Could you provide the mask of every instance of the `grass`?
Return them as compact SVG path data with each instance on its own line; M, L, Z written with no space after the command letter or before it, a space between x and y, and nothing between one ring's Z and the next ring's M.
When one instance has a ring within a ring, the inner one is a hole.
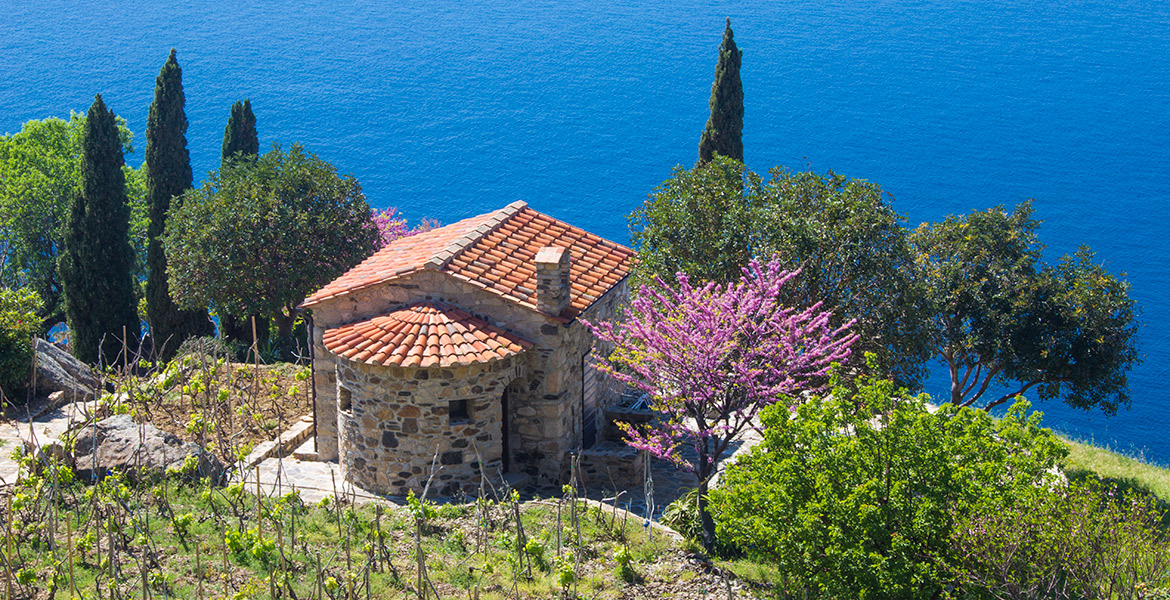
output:
M1170 469L1148 463L1092 444L1065 439L1071 451L1065 462L1064 470L1071 479L1080 479L1093 476L1105 482L1114 484L1124 490L1132 490L1154 494L1165 505L1170 506Z
M26 473L13 494L12 512L3 520L13 530L0 530L0 544L12 543L14 596L26 598L215 598L251 599L316 598L319 581L326 599L417 598L416 513L408 507L385 506L379 519L374 505L303 504L295 493L258 499L249 488L237 485L220 488L168 478L140 483L115 475L96 485L51 482L49 477ZM570 565L580 598L615 599L628 596L632 585L653 587L637 596L672 595L704 574L687 572L687 559L673 539L659 534L651 538L639 521L578 503L581 545L569 517L572 503L564 498L516 503L444 505L427 509L420 539L426 570L439 598L477 597L487 599L564 597L557 565ZM630 556L627 572L622 571L617 556ZM516 528L517 511L523 528ZM529 544L516 542L522 534Z

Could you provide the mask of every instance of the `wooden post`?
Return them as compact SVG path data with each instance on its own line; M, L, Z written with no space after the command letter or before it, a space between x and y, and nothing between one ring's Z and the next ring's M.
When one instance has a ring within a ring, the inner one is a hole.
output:
M316 552L316 600L323 600L322 593L322 572L320 552Z
M258 534L259 538L263 539L263 519L261 507L261 495L260 472L258 463L255 467L256 487L256 513L258 525Z
M252 342L252 349L254 364L253 387L253 398L254 402L258 395L259 369L258 343L256 321L255 315L251 316Z
M381 572L379 565L380 550L382 543L381 525L382 507L380 503L375 503L375 539L373 549L373 564L376 571Z
M71 521L67 513L65 517L67 533L67 548L68 564L70 581L71 597L77 596L78 595L75 583L74 571L73 550L71 525Z
M330 471L334 502L337 521L339 538L343 536L342 525L342 520L340 506L340 498L338 498L335 474L331 469Z
M12 523L13 519L12 506L12 496L8 494L7 499L6 545L5 562L7 599L13 600L13 576L11 566L12 552Z
M222 566L225 576L228 572L228 550L226 540L226 533L224 524L221 520L220 525L220 538L222 545Z
M201 562L201 545L196 538L195 544L196 574L195 572L197 587L197 600L203 600L203 589L202 582L203 576Z

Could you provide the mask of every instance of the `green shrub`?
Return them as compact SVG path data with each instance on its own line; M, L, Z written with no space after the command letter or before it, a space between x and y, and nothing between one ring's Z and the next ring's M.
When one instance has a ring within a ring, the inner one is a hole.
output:
M1038 598L1118 599L1161 598L1170 596L1170 540L1158 524L1163 516L1156 497L1139 493L1123 494L1116 487L1089 480L1062 486L1036 488L1009 503L990 499L959 520L951 538L960 558L955 571L957 581L972 592L1010 600Z
M41 300L35 292L27 289L0 289L0 389L9 401L21 397L27 386L30 377L34 352L32 338L39 333L41 324L37 314L41 307Z
M702 528L698 506L698 488L690 488L663 509L660 521L687 539L701 544ZM716 556L727 559L740 556L743 552L725 538L717 538L713 552Z
M1048 472L1068 450L1050 431L1040 428L1038 413L1026 418L1028 403L1019 401L1002 419L993 419L983 411L945 405L931 413L925 395L910 397L891 383L862 377L854 390L841 387L837 381L829 397L809 401L790 414L785 406L773 406L763 412L764 441L727 470L721 487L711 493L711 505L720 537L741 547L747 554L778 566L789 593L811 597L852 598L935 598L943 594L957 557L950 541L956 518L991 497L1005 502L1056 477Z

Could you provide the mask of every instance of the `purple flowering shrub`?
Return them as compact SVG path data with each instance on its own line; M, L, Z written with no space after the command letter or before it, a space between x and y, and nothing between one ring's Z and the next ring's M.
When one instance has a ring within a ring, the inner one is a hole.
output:
M777 261L762 264L752 261L738 282L721 285L710 283L696 286L685 273L679 273L673 286L656 277L651 285L642 285L620 322L588 324L602 345L614 348L597 368L623 383L650 394L653 408L665 417L642 429L623 425L626 443L696 474L704 546L710 551L714 546L714 526L706 512L706 489L718 461L764 407L778 402L786 409L802 392L817 391L826 383L830 365L846 360L857 337L848 330L852 323L836 328L830 324L832 315L817 304L799 309L783 305L780 290L798 274L783 270ZM685 443L695 447L695 458L689 458L678 450Z
M381 210L373 209L371 213L371 219L377 229L379 237L379 248L383 247L397 239L415 234L418 230L411 230L408 226L406 219L399 216L396 206Z

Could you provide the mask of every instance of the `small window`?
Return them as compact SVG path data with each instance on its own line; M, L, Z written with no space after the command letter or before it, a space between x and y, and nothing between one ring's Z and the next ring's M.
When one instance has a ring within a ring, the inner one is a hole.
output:
M465 399L461 400L454 400L449 403L449 416L451 424L464 423L470 420L468 401Z
M351 391L343 387L339 387L338 394L338 406L340 411L351 411Z

